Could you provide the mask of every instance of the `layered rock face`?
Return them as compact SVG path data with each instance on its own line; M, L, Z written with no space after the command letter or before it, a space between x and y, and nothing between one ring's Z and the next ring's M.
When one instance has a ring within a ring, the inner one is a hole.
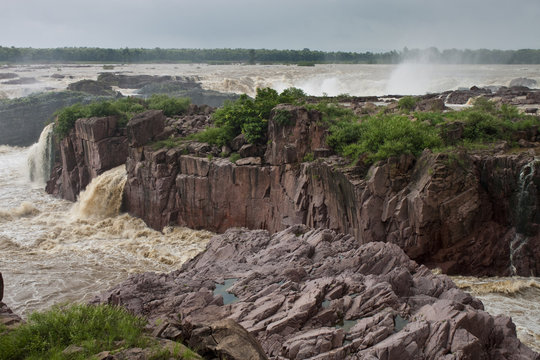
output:
M84 118L76 121L75 126L65 138L61 140L59 146L60 158L54 169L50 180L48 181L46 191L57 196L70 200L75 201L79 192L85 189L92 179L107 170L125 163L127 156L127 138L125 134L125 129L117 129L117 117L104 117L102 118Z
M222 348L220 341L233 333L239 334L233 323L239 324L257 339L268 357L286 359L538 359L539 355L522 345L516 337L514 323L506 316L494 317L483 311L482 303L460 290L445 275L436 275L408 258L400 248L393 244L377 242L360 245L353 236L337 234L329 230L310 230L301 224L272 235L265 231L230 230L211 239L206 251L184 265L181 270L168 274L149 273L131 276L127 281L102 295L98 301L125 306L134 313L148 317L151 323L161 324L156 331L164 337L181 338L202 355L218 357ZM252 345L253 359L261 359L257 344Z
M507 155L491 151L469 155L464 153L436 154L427 151L417 160L410 156L387 160L367 169L360 166L343 166L339 158L330 156L325 144L325 130L320 125L320 114L300 107L283 106L275 109L269 124L269 142L264 157L243 159L235 164L226 159L206 157L205 153L196 154L193 146L154 150L143 141L131 141L127 163L126 208L130 213L143 219L152 227L160 229L169 224L176 224L222 232L231 227L239 226L276 232L296 223L352 234L362 243L381 241L396 243L412 258L422 263L440 267L447 273L486 275L520 274L525 276L540 274L540 236L538 230L540 219L538 211L540 175L533 150ZM286 123L276 121L275 116L281 111L292 114ZM537 133L522 134L529 141L537 141ZM130 131L134 140L137 130ZM317 161L301 162L320 157ZM144 126L151 130L152 123Z

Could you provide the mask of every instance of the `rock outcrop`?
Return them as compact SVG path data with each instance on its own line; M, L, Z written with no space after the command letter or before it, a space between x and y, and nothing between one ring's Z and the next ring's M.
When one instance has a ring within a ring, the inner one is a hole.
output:
M483 311L482 303L456 287L445 275L434 275L426 267L411 261L400 248L393 244L377 242L360 245L353 236L337 234L329 230L310 230L299 224L273 235L265 231L230 230L211 239L205 251L184 265L181 270L166 274L149 273L131 276L128 280L103 294L96 301L125 306L133 313L146 316L152 321L159 318L170 318L175 325L167 324L167 331L183 338L189 344L207 348L206 342L213 343L213 338L222 339L219 333L224 323L226 328L236 327L236 322L257 339L267 356L277 359L441 359L539 359L538 355L518 341L512 321L506 316L494 317Z
M38 141L40 135L47 122L52 120L54 112L64 107L72 105L76 103L86 103L106 98L93 96L85 93L69 91L31 95L23 98L8 100L0 100L0 145L23 146L28 146Z
M13 312L6 304L2 302L4 293L4 288L3 277L0 271L0 325L4 326L8 331L17 327L22 323L22 319L17 315L13 313ZM2 334L0 331L0 337Z
M112 88L111 86L105 83L98 81L85 79L69 84L67 88L68 90L88 93L92 95L99 96L109 96L114 97L118 95Z
M117 118L111 115L110 117L77 119L74 127L65 138L60 141L59 148L60 157L52 172L51 178L47 183L46 192L75 202L79 192L85 189L92 179L105 171L125 163L127 155L127 138L125 134L125 129L117 128Z
M283 106L273 112L286 111L291 115L288 122L279 123L272 118L269 125L269 143L264 158L253 157L233 163L227 159L206 157L204 150L211 151L209 147L186 146L169 149L155 149L140 141L130 147L127 163L126 208L130 213L143 219L152 227L160 229L169 224L176 224L222 232L229 228L238 226L275 232L299 222L315 228L326 228L354 235L362 242L381 241L396 243L412 258L422 263L440 267L447 273L486 275L539 274L540 225L538 190L540 186L540 173L535 163L535 153L523 151L519 154L497 154L495 150L470 154L464 153L436 154L426 151L417 161L412 155L389 159L370 168L343 166L339 158L330 156L324 140L325 130L319 126L319 114L302 108ZM527 188L530 193L527 214L523 220L516 205L522 191L522 171L527 171ZM521 134L523 141L538 142L537 131ZM527 222L528 229L520 230L518 222Z

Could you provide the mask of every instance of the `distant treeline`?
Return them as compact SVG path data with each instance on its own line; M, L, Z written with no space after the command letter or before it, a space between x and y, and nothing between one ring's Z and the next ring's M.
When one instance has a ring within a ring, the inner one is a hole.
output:
M400 51L393 51L377 53L367 52L362 53L352 52L327 52L307 49L299 50L239 49L156 49L130 48L114 49L79 47L53 48L43 49L7 47L0 46L0 62L7 63L34 63L79 62L127 63L157 62L216 63L278 63L306 65L312 65L318 63L349 63L372 64L388 64L397 63L407 60L438 63L479 64L540 64L540 50L529 49L513 50L490 50L486 49L472 50L451 49L440 51L436 48L420 49L404 49Z

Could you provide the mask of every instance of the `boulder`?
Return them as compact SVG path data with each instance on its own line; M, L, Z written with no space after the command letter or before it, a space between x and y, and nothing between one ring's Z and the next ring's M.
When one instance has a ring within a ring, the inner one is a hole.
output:
M518 86L522 87L533 88L537 86L537 81L533 79L526 78L520 77L521 78L516 78L511 80L508 86L510 87L514 87Z
M71 91L77 91L86 93L97 96L115 96L116 92L112 90L111 86L103 82L93 80L85 79L72 83L68 85L67 89Z
M439 112L443 111L443 110L447 109L445 105L444 100L440 98L430 98L428 99L423 99L417 102L415 106L415 110L418 111Z
M139 147L144 145L153 140L155 136L163 132L165 127L165 116L161 110L150 110L136 115L127 123L127 134L129 146L134 147Z
M235 321L231 319L226 319L214 322L207 324L185 324L184 327L189 328L188 332L184 333L184 337L191 348L196 349L197 352L207 357L228 359L233 360L265 360L267 357L257 339Z

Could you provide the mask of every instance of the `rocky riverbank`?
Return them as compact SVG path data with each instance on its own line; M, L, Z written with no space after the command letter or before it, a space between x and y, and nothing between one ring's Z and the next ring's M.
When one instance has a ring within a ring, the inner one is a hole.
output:
M435 275L426 268L409 259L399 247L390 243L373 242L362 245L351 235L341 235L329 230L310 230L301 224L271 235L266 231L230 230L213 238L205 251L184 265L181 270L166 274L149 273L132 276L122 284L104 293L96 301L125 306L134 313L142 315L159 325L154 332L174 340L181 338L201 355L211 358L224 356L234 359L308 359L443 359L539 359L538 355L520 343L515 336L515 327L510 318L503 316L494 317L483 311L482 303L460 290L445 275ZM239 325L248 331L239 342ZM253 336L258 341L249 340Z

